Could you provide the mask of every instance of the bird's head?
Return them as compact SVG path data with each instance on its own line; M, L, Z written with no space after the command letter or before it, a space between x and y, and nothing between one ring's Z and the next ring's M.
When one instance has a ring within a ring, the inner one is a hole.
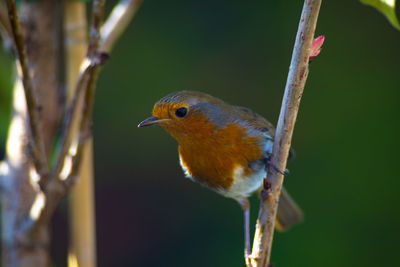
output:
M212 132L215 127L221 126L222 123L228 118L227 113L229 105L221 100L204 93L192 91L178 91L170 94L161 99L155 104L152 112L152 116L141 122L138 127L157 125L161 126L179 142L191 137L200 136Z

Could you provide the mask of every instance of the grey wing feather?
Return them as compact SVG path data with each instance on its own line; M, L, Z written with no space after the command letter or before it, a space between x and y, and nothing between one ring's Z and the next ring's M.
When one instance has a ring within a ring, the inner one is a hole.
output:
M273 125L267 120L263 117L252 110L248 108L239 106L234 107L237 111L237 115L241 121L245 121L247 125L251 126L252 131L255 131L254 135L260 134L264 135L267 139L267 143L265 149L268 153L272 153L272 147L275 133L275 129ZM288 159L294 159L295 155L294 149L290 148Z
M235 106L236 112L241 121L246 122L253 130L261 132L264 134L266 133L272 138L273 138L275 133L275 129L273 125L267 120L263 117L252 110L248 108L239 106Z

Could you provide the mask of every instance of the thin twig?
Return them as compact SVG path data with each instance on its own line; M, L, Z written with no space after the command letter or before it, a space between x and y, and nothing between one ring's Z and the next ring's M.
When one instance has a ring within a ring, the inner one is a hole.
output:
M92 116L93 105L94 101L95 83L98 73L98 67L108 58L107 54L98 52L100 41L100 28L103 20L105 0L98 0L93 2L91 22L90 31L87 54L87 59L94 63L85 76L84 91L83 108L78 131L78 141L75 153L73 156L73 160L71 173L64 183L70 184L69 179L76 177L75 173L77 174L80 167L80 160L82 156L84 144L85 144L88 135L91 135L91 129L89 129ZM77 94L81 93L77 90L75 90L73 99L78 98ZM72 109L76 109L76 103L73 103ZM64 161L64 156L58 159ZM66 149L68 149L70 144L67 144ZM72 129L67 129L65 130L69 131ZM78 83L81 78L80 76Z
M81 68L80 74L78 78L77 84L72 99L65 116L63 127L62 134L59 145L56 162L53 171L54 177L58 177L63 166L64 162L72 143L75 134L72 127L73 119L78 112L78 103L87 89L89 80L92 75L92 73L96 67L104 63L104 61L106 58L104 54L100 54L92 60L85 60Z
M79 100L86 95L89 87L89 82L93 80L93 75L95 75L96 70L99 65L103 64L108 57L106 54L98 54L98 50L100 39L100 27L103 19L104 11L104 6L105 0L98 0L93 2L90 32L88 47L86 52L87 56L82 64L76 87L73 94L71 103L68 108L64 121L64 124L57 158L53 172L55 179L57 179L63 166L66 157L73 141L74 135L75 135L73 127L73 119L77 113ZM84 102L83 109L86 109L87 103ZM80 135L81 126L79 129L78 135ZM78 139L78 147L81 145Z
M95 0L94 2L93 0L92 11L90 30L87 54L88 59L89 58L93 57L97 53L99 46L101 37L100 32L101 26L103 22L104 12L104 8L105 0Z
M45 151L42 133L40 125L39 112L41 108L36 102L35 95L27 63L27 59L19 22L15 2L12 0L6 0L11 28L21 69L28 115L31 138L29 138L30 150L33 162L37 171L41 178L47 177L48 173L47 158Z
M296 119L301 98L308 73L308 69L310 50L314 35L316 24L321 3L321 0L305 0L296 38L283 99L274 142L273 150L270 167L267 176L268 182L271 186L269 192L264 193L264 197L261 201L259 214L257 222L252 255L252 265L255 267L265 267L269 264L278 204L284 176L278 170L286 170L286 162L289 152L294 126Z
M106 52L110 52L113 46L125 30L143 2L143 0L121 0L119 4L114 7L111 13L101 28L101 36L100 51Z
M79 75L76 87L74 91L73 97L65 115L60 141L58 147L57 157L55 163L53 170L54 178L56 180L62 168L67 154L71 146L74 134L72 125L74 116L78 113L78 100L82 97L83 93L87 86L87 82L89 78L90 73L92 69L92 65L86 60L84 65L81 69L81 74Z
M76 179L80 169L85 145L92 135L92 131L91 127L93 107L94 102L95 84L97 79L98 73L97 67L95 67L88 78L87 87L85 92L83 109L81 118L79 126L78 139L75 154L72 158L72 168L70 174L64 182L69 185L74 183Z
M84 96L84 101L82 115L80 120L81 122L79 127L77 148L72 157L80 159L81 148L83 143L81 138L82 132L87 132L85 128L88 124L88 115L91 119L91 110L88 114L88 110L92 109L94 98L94 88L93 81L98 67L103 64L108 57L107 54L97 52L98 50L100 39L100 28L103 18L105 0L98 0L93 2L89 41L87 52L87 56L81 68L81 73L78 78L77 85L70 105L67 112L64 123L63 137L61 139L59 152L54 170L56 179L57 179L73 139L72 119L78 111L78 103L80 98ZM70 173L76 173L75 169ZM69 176L75 176L70 174Z
M79 100L85 91L85 103L80 125L80 134L84 135L88 135L91 115L94 97L94 85L96 78L97 67L104 63L107 58L107 54L101 53L91 60L86 59L80 75L79 74L78 83L71 102L67 112L64 124L63 136L61 139L59 152L56 162L55 172L58 176L62 168L66 156L71 145L74 133L71 126L72 120L77 109L76 107ZM115 7L107 20L103 25L99 33L99 16L102 16L102 11L97 11L97 17L92 19L91 33L87 55L94 54L93 50L97 47L97 51L109 53L114 44L120 36L136 13L137 10L142 2L142 0L124 0ZM73 172L76 172L75 168L79 170L79 164L75 164L80 156L74 156L73 164L74 168ZM82 152L78 140L77 154ZM93 3L98 7L105 4ZM91 65L86 63L91 61ZM75 176L71 174L71 177Z

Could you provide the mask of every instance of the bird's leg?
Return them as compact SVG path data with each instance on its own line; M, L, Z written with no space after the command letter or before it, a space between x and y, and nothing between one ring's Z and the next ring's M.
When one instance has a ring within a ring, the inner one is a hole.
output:
M245 246L244 244L245 249L244 253L246 265L247 267L251 267L251 263L250 258L251 254L250 245L249 226L249 213L250 205L248 199L245 197L241 197L243 198L238 198L237 200L241 206L242 209L244 214L244 234Z

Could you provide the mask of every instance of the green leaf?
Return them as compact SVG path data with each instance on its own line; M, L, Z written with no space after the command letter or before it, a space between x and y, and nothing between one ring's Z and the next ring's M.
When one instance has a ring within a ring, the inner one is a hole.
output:
M396 16L395 9L395 4L396 0L359 0L364 4L372 6L385 15L386 17L389 21L396 29L400 30L400 24Z

